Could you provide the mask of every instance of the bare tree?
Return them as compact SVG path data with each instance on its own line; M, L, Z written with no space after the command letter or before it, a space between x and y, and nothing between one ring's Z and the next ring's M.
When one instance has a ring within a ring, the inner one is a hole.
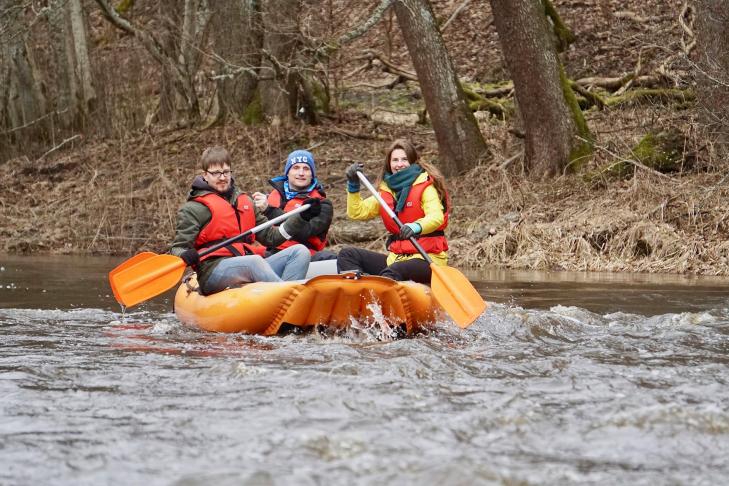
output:
M264 57L264 74L259 86L264 114L271 119L277 119L283 122L296 114L296 79L291 75L294 68L294 58L300 39L297 21L301 10L300 0L269 0L264 3L263 13L264 33L263 53Z
M538 176L559 174L569 167L575 169L591 150L589 143L584 141L590 138L586 123L565 74L554 45L544 7L540 0L491 0L494 19L507 66L514 83L516 97L525 130L525 157L528 172Z
M87 39L86 22L80 0L54 0L50 5L48 16L50 34L55 39L52 45L56 62L55 84L56 98L56 110L59 114L58 120L64 128L83 127L88 123L90 115L96 105L97 97L93 79L91 63L88 51Z
M729 29L729 5L726 1L718 0L700 0L696 3L697 9L696 15L697 33L698 97L702 112L702 118L708 130L710 139L718 144L720 158L724 157L729 151L729 38L726 33Z
M160 115L163 121L168 116L180 126L196 124L200 118L200 105L195 83L195 78L200 68L202 48L206 42L207 30L211 13L207 0L185 0L182 12L177 9L176 2L171 3L167 0L160 3L163 32L161 38L145 28L123 17L105 0L95 0L108 20L118 28L136 37L162 68L162 97Z
M450 175L464 172L474 167L487 153L487 148L472 112L468 107L464 93L438 28L430 5L427 0L396 0L394 4L394 9L420 83L423 96L435 132L440 154L440 166L445 173Z
M217 88L216 96L218 108L216 116L216 122L223 122L228 115L243 117L247 108L255 96L262 57L263 33L261 22L260 2L247 0L218 0L215 5L216 9L211 19L211 34L215 60L217 59L215 77Z
M27 5L19 0L13 0L0 3L0 54L0 143L0 156L10 156L11 144L45 137L47 101L41 89L41 77L32 51L28 45L28 23L25 18L24 11Z

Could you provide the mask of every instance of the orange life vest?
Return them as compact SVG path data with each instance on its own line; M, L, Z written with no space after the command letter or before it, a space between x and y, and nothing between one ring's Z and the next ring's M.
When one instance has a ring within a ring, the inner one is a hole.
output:
M304 198L297 197L289 200L283 204L281 193L277 190L272 190L267 199L269 206L281 208L285 212L289 212L299 207L303 204ZM320 236L314 235L310 236L304 244L309 250L312 255L317 252L325 248L326 244L326 233ZM300 243L292 239L286 241L277 247L280 250ZM324 196L315 189L306 195L313 198L324 199Z
M396 216L403 224L414 222L425 216L422 206L422 197L425 189L433 184L429 177L421 183L414 184L411 188L402 211ZM447 194L444 206L444 221L436 230L426 235L421 234L416 237L418 242L427 253L437 254L448 250L448 244L444 232L448 224L449 214L449 205ZM415 254L420 253L410 241L392 238L399 234L400 229L393 219L387 213L381 206L380 214L386 228L392 235L388 240L388 250L397 254ZM391 209L395 212L396 201L394 195L388 191L380 190L380 194Z
M211 220L202 228L195 241L195 247L199 252L220 242L249 230L255 226L255 212L253 200L247 194L239 194L235 206L216 193L210 193L192 199L205 205L211 211ZM217 250L205 256L200 258L201 261L211 257L230 256L239 256L249 254L263 255L266 249L255 241L254 234L248 237Z

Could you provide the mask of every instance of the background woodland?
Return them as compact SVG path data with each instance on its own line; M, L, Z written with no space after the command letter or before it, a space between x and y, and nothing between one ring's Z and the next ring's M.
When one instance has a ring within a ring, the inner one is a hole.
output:
M345 0L163 0L158 2L94 0L2 0L0 12L0 250L24 253L40 252L129 254L146 248L163 252L174 230L175 212L183 200L200 154L207 145L223 143L234 153L237 184L251 191L266 189L266 180L278 173L289 150L310 148L337 212L331 236L335 247L350 243L382 249L382 224L350 223L344 213L344 168L353 161L364 161L373 178L380 170L383 149L394 137L408 137L448 176L454 205L450 235L453 264L474 267L492 265L518 268L727 274L729 267L726 190L729 83L729 4L721 1L586 0L580 2L540 0L387 0L364 2Z

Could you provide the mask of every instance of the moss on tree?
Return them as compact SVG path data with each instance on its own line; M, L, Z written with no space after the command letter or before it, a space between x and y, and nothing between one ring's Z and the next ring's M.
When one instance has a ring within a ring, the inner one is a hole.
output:
M122 0L115 8L115 9L117 13L122 15L128 13L130 9L134 6L135 2L135 0Z
M467 100L468 105L471 111L487 111L496 116L504 120L513 111L507 107L502 101L494 101L480 95L472 88L462 83L462 88Z
M551 0L542 0L546 16L548 17L552 24L553 28L553 32L556 38L556 46L559 52L563 52L576 40L576 36L574 34L564 23L558 13Z
M325 85L316 79L311 79L311 92L316 104L316 108L324 113L330 113L330 97L329 92Z
M617 161L599 170L586 175L586 180L592 182L608 179L622 179L632 176L635 172L637 166L643 166L662 173L676 172L688 168L684 150L685 136L680 130L672 129L655 133L648 133L631 149L630 159Z
M253 125L260 123L264 121L263 109L260 92L257 90L255 95L248 105L246 107L241 118L244 124Z
M608 97L605 101L606 105L611 107L644 101L648 101L664 103L693 103L695 100L695 93L689 89L672 89L668 88L664 89L642 88L644 89L632 89L619 96Z
M568 169L573 172L577 171L581 168L589 161L594 149L593 142L593 138L570 82L565 73L562 65L560 62L559 69L560 80L565 101L572 115L573 121L576 127L576 133L577 139L572 146L569 158Z
M644 165L660 172L674 172L680 170L683 166L683 158L685 140L683 134L675 130L670 130L657 133L648 133L641 140L632 150L635 159Z

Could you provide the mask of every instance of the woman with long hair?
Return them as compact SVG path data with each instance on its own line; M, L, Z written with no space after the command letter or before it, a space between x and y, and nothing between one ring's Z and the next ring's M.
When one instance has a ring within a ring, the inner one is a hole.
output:
M373 195L362 200L360 192L360 182L356 172L363 172L364 166L360 163L351 164L346 171L348 181L347 216L355 220L370 220L380 215L389 233L386 244L388 251L387 255L372 251L353 247L345 247L339 254L337 262L339 272L354 271L387 277L397 281L408 280L429 284L431 279L430 265L422 257L410 240L414 237L437 265L446 265L448 245L444 232L448 223L449 201L444 178L437 168L421 159L412 143L407 140L400 139L393 142L387 150L378 186L379 194L395 213L404 226L400 228L381 206Z

